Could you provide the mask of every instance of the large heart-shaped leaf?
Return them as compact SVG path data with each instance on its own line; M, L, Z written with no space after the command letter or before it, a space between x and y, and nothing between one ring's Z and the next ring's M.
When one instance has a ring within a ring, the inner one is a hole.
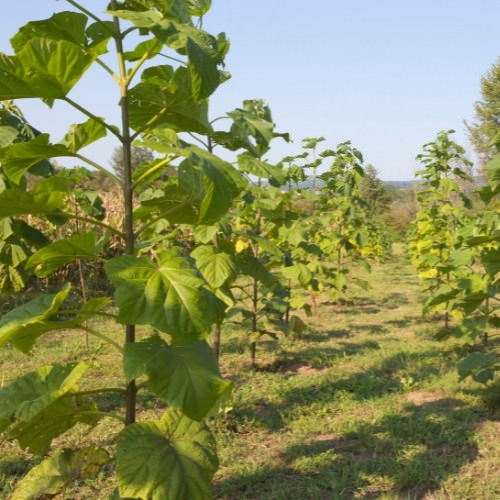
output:
M124 351L124 371L128 381L147 373L149 385L152 391L171 405L180 409L187 416L196 420L201 420L214 406L217 401L232 388L232 383L221 378L213 352L205 341L192 340L181 345L167 345L158 335L141 342L126 345Z
M0 390L0 430L7 428L11 422L29 422L36 418L56 401L77 387L79 381L88 368L86 362L63 365L46 366L22 376Z
M0 53L0 72L3 76L0 80L0 100L5 100L36 97L50 99L61 99L65 97L96 58L98 54L89 52L74 43L64 40L54 40L38 38L31 38L15 56L8 56Z
M61 291L56 294L44 295L38 297L21 306L16 308L4 315L0 321L0 346L11 340L14 346L24 352L28 352L34 344L37 337L53 329L57 329L66 323L55 316L61 305L69 293L71 287L68 283Z
M9 430L9 435L17 440L21 448L25 449L31 453L42 456L47 454L53 440L74 426L78 423L84 423L94 427L104 414L98 412L94 402L79 397L70 393L61 397L35 415L28 421L22 421L17 423L13 428Z
M137 216L144 218L152 211L167 219L173 224L177 223L198 224L212 224L218 221L227 211L231 207L233 199L237 196L246 184L245 178L230 164L199 148L193 146L184 148L171 148L172 152L187 157L179 164L177 179L178 185L168 185L164 190L161 196L157 196L148 200L143 200L142 205L136 211Z
M18 136L18 130L11 126L3 125L1 126L0 127L0 147L3 147L8 145L12 143Z
M191 252L192 257L194 258L198 267L210 286L215 289L224 285L226 281L235 277L237 272L237 264L233 256L217 249L211 245L200 245Z
M116 469L120 495L125 498L141 498L151 500L204 500L211 498L210 481L218 466L215 448L215 440L205 425L182 416L180 412L170 409L165 414L161 420L133 424L126 427L118 436L116 454Z
M142 81L129 91L130 103L130 124L135 130L143 128L146 124L150 127L156 127L160 126L169 127L178 131L190 131L205 134L211 133L211 127L208 120L208 105L205 100L197 101L193 98L191 78L187 68L180 67L175 70L170 66L158 66L144 70L142 77Z
M63 491L65 487L79 479L86 479L95 477L102 466L109 462L109 455L105 449L94 446L90 446L78 450L68 449L59 450L52 456L30 469L26 476L19 481L10 500L33 500L52 497Z
M84 123L71 125L69 130L64 138L63 143L70 153L76 153L82 148L106 136L106 129L102 123L94 119L91 118Z
M59 40L65 40L78 45L85 45L87 40L85 33L85 29L87 21L87 16L81 13L67 11L56 13L49 19L37 21L32 21L20 28L18 32L10 41L15 52L19 53L28 42L34 38L44 38L56 41Z
M90 231L86 233L75 233L68 238L56 241L44 247L39 250L29 258L26 264L27 269L35 268L35 272L38 277L46 277L53 271L64 265L79 259L88 259L96 256L96 243L98 235L95 231Z
M241 170L262 179L267 179L272 186L279 187L285 183L285 174L283 169L278 166L272 165L265 161L254 157L253 155L247 152L245 152L238 155L238 164Z
M0 149L0 162L5 173L9 179L17 184L19 183L25 172L43 160L51 158L68 156L72 155L71 151L65 146L61 144L49 144L49 134L41 134L29 141L19 142Z
M37 338L46 332L75 327L82 324L89 317L107 305L109 298L97 298L89 300L76 314L59 318L57 314L70 291L71 286L68 282L58 294L43 295L36 298L23 305L16 308L4 315L0 321L0 347L10 340L16 348L26 353L32 348Z
M198 273L191 260L182 256L178 249L172 248L159 255L156 262L146 257L122 256L108 261L105 267L109 278L115 287L115 298L119 309L118 320L125 324L149 324L173 337L175 341L192 337L203 338L209 333L213 324L221 320L224 307L223 303L205 288L205 283Z

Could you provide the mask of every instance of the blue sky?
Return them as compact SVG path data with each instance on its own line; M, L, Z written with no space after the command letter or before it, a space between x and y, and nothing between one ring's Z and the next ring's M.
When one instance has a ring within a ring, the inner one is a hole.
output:
M213 34L223 30L231 40L231 49L226 60L226 68L233 77L214 93L211 103L211 117L219 116L239 106L244 99L259 98L269 103L278 131L291 133L293 144L277 139L269 155L270 161L277 161L284 156L301 152L301 140L305 137L325 137L323 148L333 148L340 142L348 140L363 153L366 163L373 164L383 180L411 180L418 166L414 158L420 152L424 143L432 141L441 129L456 129L455 140L470 150L462 120L472 120L474 102L480 98L480 79L500 56L499 1L492 0L311 0L307 2L295 0L213 0L211 10L204 20L204 28ZM12 2L0 3L0 51L11 53L8 39L27 21L49 17L53 11L67 9L64 0L23 0L22 10ZM42 130L51 132L53 142L60 139L69 123L83 121L82 117L58 105L50 114L45 106L21 101L20 105L28 118ZM96 113L108 116L117 113L115 90L92 80L82 84L75 95L91 101ZM89 155L97 155L102 163L107 164L114 145L110 140L89 149ZM104 9L107 2L100 0L81 0L82 4L97 12Z

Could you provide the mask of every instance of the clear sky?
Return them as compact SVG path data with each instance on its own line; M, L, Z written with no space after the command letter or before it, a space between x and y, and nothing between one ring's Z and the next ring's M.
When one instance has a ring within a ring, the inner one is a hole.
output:
M301 152L301 140L305 137L325 136L324 148L332 148L347 139L364 154L365 162L373 164L383 180L411 180L418 166L414 158L420 152L424 143L432 141L441 129L456 129L455 140L470 150L463 122L473 118L473 103L480 98L480 79L500 57L500 2L494 0L274 0L213 0L211 9L204 20L204 28L212 34L224 31L232 42L225 66L233 77L217 90L211 100L211 118L216 117L239 106L244 99L263 98L271 108L278 131L291 133L293 144L277 139L268 159L275 162L284 156ZM9 39L26 21L50 17L52 12L68 8L64 0L23 0L22 5L2 0L0 4L0 51L11 54ZM20 100L19 104L29 120L42 130L52 132L52 141L58 141L64 134L67 124L85 119L58 105L50 115L45 107ZM95 113L107 116L117 113L117 98L97 81L89 80L77 89L75 95L91 100ZM108 140L101 146L89 148L90 154L98 155L106 166L114 145ZM81 0L82 4L97 12L104 10L107 0Z

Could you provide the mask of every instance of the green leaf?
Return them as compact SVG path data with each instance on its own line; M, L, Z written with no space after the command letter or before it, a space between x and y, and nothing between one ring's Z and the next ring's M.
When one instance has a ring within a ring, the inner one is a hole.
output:
M147 373L149 386L154 393L170 405L180 409L188 417L197 420L203 419L224 394L231 391L232 383L221 378L215 357L210 347L203 341L194 340L178 345L168 346L158 335L140 342L126 345L124 349L124 372L128 381Z
M36 268L35 272L38 277L42 278L47 276L55 270L62 266L80 259L96 258L96 243L98 235L95 231L90 231L86 233L75 233L68 238L56 241L44 247L39 250L29 258L26 264L27 269Z
M92 54L74 43L63 40L55 40L35 38L28 41L15 56L9 56L0 53L0 73L2 77L0 81L0 100L5 100L35 97L49 99L61 99L65 97L96 58L98 54Z
M218 232L220 228L216 225L195 225L192 229L195 240L204 244L208 243L213 240L213 239Z
M301 263L297 263L297 264L283 268L282 272L284 276L290 279L294 279L298 280L301 286L306 286L312 281L313 275L307 265Z
M494 159L487 163L487 164L484 168L490 186L494 192L498 192L500 185L500 155L497 155Z
M3 316L0 321L0 346L11 340L15 347L25 353L30 351L38 337L47 332L57 330L77 327L92 315L107 305L109 301L107 297L91 299L78 311L72 315L65 314L64 319L57 316L63 302L69 294L71 286L68 282L58 294L42 295L12 310Z
M493 378L494 370L498 370L500 367L497 353L495 352L484 353L474 352L461 361L458 366L458 370L461 381L468 376L472 376L477 382L485 383Z
M19 270L11 266L0 265L0 295L11 295L20 291L24 288L26 283L24 275L19 272Z
M41 411L28 421L23 421L16 424L9 432L9 436L18 440L20 447L34 454L42 456L47 454L53 440L61 435L78 423L84 423L93 427L105 415L98 412L96 404L90 401L69 393L61 397Z
M0 321L0 346L11 340L15 347L26 353L30 350L39 336L51 330L63 328L67 326L67 322L57 319L56 315L62 303L69 293L71 287L68 282L61 291L54 295L42 295L23 305L14 309L3 316Z
M195 259L198 268L210 286L215 289L224 285L226 281L235 279L237 271L237 265L233 256L217 249L211 245L200 245L191 252L191 256Z
M18 185L25 172L36 165L43 160L50 158L58 157L71 156L71 152L63 145L59 144L54 145L49 143L49 134L41 134L31 140L24 142L20 142L1 148L0 149L0 162L7 177L12 181Z
M12 143L18 136L18 131L16 128L9 126L0 126L0 147L4 147Z
M187 157L179 164L177 179L178 185L168 184L161 195L142 202L142 206L135 211L137 217L147 217L150 211L157 211L159 216L168 219L170 223L203 224L212 224L218 221L227 211L231 207L233 199L237 196L246 183L242 175L234 169L232 165L197 147L191 147L178 150L179 154Z
M81 13L64 12L55 13L51 18L44 20L30 22L20 28L18 32L10 41L15 52L19 53L23 48L27 44L34 38L43 38L53 40L65 40L78 45L85 45L87 40L85 33L85 29L88 17Z
M136 61L147 55L147 60L159 54L162 48L162 45L157 39L153 38L140 43L131 51L125 52L124 55L125 59L129 61Z
M69 130L62 142L70 153L77 153L82 148L106 136L106 129L102 123L94 119L91 118L84 123L71 125Z
M279 282L278 278L269 271L264 264L263 264L257 259L251 256L242 253L237 255L238 266L241 272L242 273L251 277L265 285L266 287L271 288Z
M64 200L66 193L54 191L49 191L37 193L12 190L5 190L0 193L0 217L7 217L17 215L33 214L38 216L53 213L64 206Z
M121 497L155 500L204 500L211 498L210 481L218 466L215 448L215 440L204 424L199 423L182 416L178 411L168 410L161 420L133 424L126 427L118 436L116 455L116 467L119 490Z
M234 138L236 144L240 143L255 157L259 157L269 149L269 145L273 137L274 123L270 120L258 117L255 113L242 109L237 109L227 114L232 118L233 122L230 129L230 133Z
M265 161L257 159L247 152L245 152L238 155L238 165L243 171L262 179L267 179L272 186L279 187L285 184L285 173L280 167L271 165Z
M208 105L205 100L197 102L193 97L191 78L187 68L179 67L175 71L169 66L155 66L144 71L142 75L142 81L129 91L130 103L130 123L132 128L136 130L141 129L147 125L150 128L161 126L184 132L189 131L204 134L210 134L212 130L208 120Z
M181 255L179 249L171 248L159 255L156 263L146 257L121 256L108 261L105 266L109 278L115 287L115 298L119 309L118 320L125 324L149 324L162 331L168 333L175 339L184 339L188 337L204 338L210 331L212 324L221 320L224 304L205 288L205 283L199 275L189 259Z
M211 0L186 0L187 7L191 16L203 16L210 9L211 5Z
M55 402L76 388L79 381L88 368L86 362L63 365L46 366L18 378L0 390L0 422L4 423L0 429L5 429L13 422L29 422L35 419Z
M188 66L191 76L193 96L196 101L210 96L220 84L220 74L217 66L220 61L217 58L218 54L215 54L212 48L204 43L200 45L199 40L200 33L198 29L194 29L193 36L190 36L187 41Z
M66 449L59 450L53 455L31 469L24 478L19 481L11 498L13 500L35 500L56 495L65 489L65 487L77 480L95 477L103 465L109 463L109 456L106 450L92 445L78 450Z

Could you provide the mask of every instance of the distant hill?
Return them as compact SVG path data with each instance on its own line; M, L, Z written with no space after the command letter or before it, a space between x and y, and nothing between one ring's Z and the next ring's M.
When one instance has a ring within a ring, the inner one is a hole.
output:
M412 189L423 181L419 179L413 179L415 180L401 181L382 181L385 186L389 189ZM302 182L297 183L299 188L306 188L311 189L312 187L313 181L312 177L310 177ZM483 186L486 184L483 178L479 176L475 176L473 179L475 184L478 186ZM315 183L316 187L320 188L324 183L321 178L316 178Z
M390 189L411 189L422 182L422 180L412 180L408 181L383 181L384 185L386 185ZM485 179L480 176L474 176L473 181L477 187L485 186L486 184Z
M417 184L421 182L422 181L415 180L411 180L409 181L383 181L384 185L385 185L389 188L398 189L411 189Z

